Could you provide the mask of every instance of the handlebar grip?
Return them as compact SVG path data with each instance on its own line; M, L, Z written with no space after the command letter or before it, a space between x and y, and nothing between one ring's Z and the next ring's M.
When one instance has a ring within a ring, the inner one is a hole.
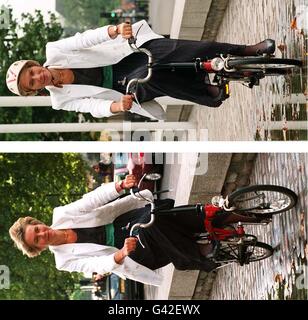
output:
M131 44L129 45L136 44L136 40L137 40L133 35L132 37L128 39L128 43Z
M131 188L133 193L138 193L140 191L138 187L135 187Z

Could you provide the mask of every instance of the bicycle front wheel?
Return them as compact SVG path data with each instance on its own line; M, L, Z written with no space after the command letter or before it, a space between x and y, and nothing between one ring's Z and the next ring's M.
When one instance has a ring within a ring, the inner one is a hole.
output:
M260 71L264 71L265 75L279 75L284 74L289 72L296 67L302 67L302 61L294 59L270 58L272 57L246 57L244 58L236 58L228 62L229 68L234 68L241 71L250 71L255 72Z
M297 202L297 195L291 190L287 188L279 186L273 185L253 185L255 186L250 186L239 189L232 193L229 197L229 201L231 205L236 207L236 211L239 211L241 215L250 214L259 215L265 218L270 218L274 214L280 213L289 210L295 206Z

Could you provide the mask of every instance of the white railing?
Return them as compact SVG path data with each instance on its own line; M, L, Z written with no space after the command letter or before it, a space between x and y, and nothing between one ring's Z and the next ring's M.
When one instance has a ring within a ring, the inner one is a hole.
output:
M67 132L97 132L105 130L123 132L140 130L149 131L169 130L178 131L197 130L197 122L170 122L160 121L158 122L109 122L99 123L95 122L91 123L66 123L16 124L0 124L0 133L34 133ZM6 97L0 97L0 107L51 107L51 101L49 96L21 97L8 96ZM270 123L269 130L308 130L307 121L274 121ZM307 98L302 94L292 94L291 96L281 98L279 103L299 103L303 104L307 103ZM156 99L162 105L178 105L189 104L191 103L167 97Z

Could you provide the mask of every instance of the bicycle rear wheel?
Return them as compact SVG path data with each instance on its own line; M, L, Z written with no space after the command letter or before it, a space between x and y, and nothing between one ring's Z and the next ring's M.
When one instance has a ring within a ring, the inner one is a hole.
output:
M256 244L252 246L247 246L246 251L246 264L257 261L263 260L271 256L272 256L274 250L273 250L272 246L262 242L256 242Z
M250 186L239 189L229 195L230 206L235 206L237 211L239 211L241 215L250 214L259 215L265 218L270 218L274 214L280 213L289 210L295 206L297 202L297 195L291 190L287 188L279 186L273 185L253 185L255 186Z
M261 70L265 72L265 75L280 75L282 74L281 70L287 70L284 72L288 72L297 67L302 67L302 61L294 59L270 58L272 57L246 57L244 58L236 58L228 62L229 68L234 68L241 71L252 71L256 72Z
M273 254L273 248L269 245L265 243L256 241L248 241L242 245L236 244L237 243L231 244L229 243L221 248L220 251L215 259L215 262L222 263L229 263L234 262L238 263L242 266L251 262L263 260L269 257Z

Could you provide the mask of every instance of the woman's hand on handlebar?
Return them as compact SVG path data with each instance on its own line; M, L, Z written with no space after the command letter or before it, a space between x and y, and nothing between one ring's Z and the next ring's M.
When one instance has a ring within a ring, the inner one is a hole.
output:
M124 39L128 39L132 37L133 35L132 31L132 27L130 23L122 23L117 26L118 32Z
M135 237L129 237L125 239L124 245L122 249L123 253L124 256L128 256L131 252L135 251L137 244L138 239Z
M128 189L132 188L137 185L137 180L135 176L131 174L126 176L124 182L123 180L122 186L124 189Z
M131 95L124 95L120 98L122 99L118 102L114 102L111 104L110 111L113 113L117 113L127 111L131 109L133 102L133 96Z
M115 262L119 264L122 264L124 259L132 252L136 249L138 239L134 237L130 237L125 239L124 246L120 250L115 253L114 258Z
M116 183L116 188L117 192L121 192L124 189L128 189L132 188L137 185L137 181L135 176L133 175L127 175L124 180L121 181L121 183Z

